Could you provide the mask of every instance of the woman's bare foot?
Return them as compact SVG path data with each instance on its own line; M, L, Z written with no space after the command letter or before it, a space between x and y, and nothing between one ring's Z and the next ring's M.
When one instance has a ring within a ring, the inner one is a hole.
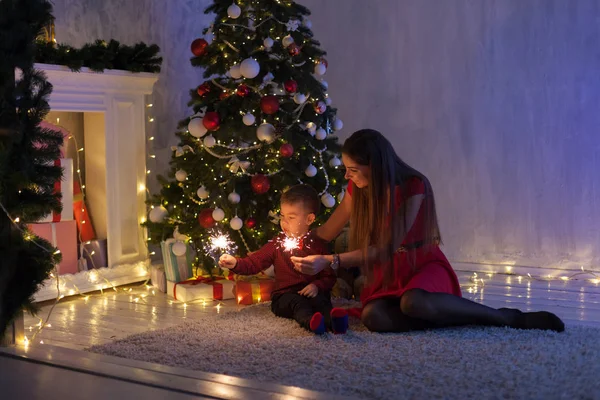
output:
M499 311L501 311L507 316L507 325L513 328L520 329L533 329L552 330L558 332L564 331L565 327L563 322L559 317L552 313L544 311L536 312L523 312L517 309L505 308L500 308Z

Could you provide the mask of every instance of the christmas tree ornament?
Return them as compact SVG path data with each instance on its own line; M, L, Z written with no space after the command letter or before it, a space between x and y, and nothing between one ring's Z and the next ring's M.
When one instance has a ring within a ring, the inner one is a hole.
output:
M251 165L249 161L243 161L239 160L237 156L233 156L229 161L230 166L229 168L230 172L236 174L241 168L242 172L246 172L246 171L250 166Z
M277 96L271 95L266 95L261 98L260 103L260 107L263 113L270 115L275 114L279 109L279 100Z
M312 28L312 22L308 19L304 18L306 19L303 19L302 24L305 28L310 29Z
M200 199L204 200L208 198L209 196L209 191L203 186L202 186L197 190L197 194Z
M246 220L245 224L248 229L253 229L256 225L257 223L255 218L251 217L250 217Z
M300 54L301 49L297 44L293 43L288 46L288 53L292 56L296 56L299 54Z
M270 187L270 182L268 177L262 174L257 174L251 177L251 186L253 191L257 194L262 194L267 193Z
M326 110L327 106L326 105L323 101L318 101L318 102L314 104L314 109L317 114L323 114Z
M250 93L250 89L247 85L241 84L243 85L239 85L236 90L236 94L241 97L245 97Z
M238 204L240 201L240 195L234 191L228 195L228 201L233 204Z
M215 224L217 222L213 219L212 214L214 210L211 208L206 208L208 209L203 209L199 214L198 219L199 225L206 229L212 228Z
M230 18L235 19L239 18L241 14L241 10L239 6L234 3L230 5L227 10L227 13Z
M288 93L294 93L297 91L298 85L296 81L294 80L286 80L284 84L285 91Z
M206 128L207 129L211 131L215 131L219 129L220 125L220 118L218 113L214 111L211 111L206 113L203 119L203 124Z
M312 135L310 136L314 136L316 132L317 127L315 123L314 122L310 122L306 124L306 130Z
M244 115L242 119L244 124L247 126L250 126L254 124L255 122L255 118L253 114L249 113L248 113Z
M316 130L315 136L317 140L325 140L327 137L327 133L325 129L321 128L320 128Z
M239 64L234 64L229 70L229 75L234 79L239 79L242 77L241 68Z
M328 96L327 98L326 96L325 103L328 107L329 106L332 104L332 101L330 97Z
M217 208L214 209L212 213L212 218L216 221L218 222L223 220L225 217L225 212L221 209L217 207Z
M288 158L292 156L294 151L293 147L292 145L288 143L285 143L281 145L280 149L280 153L282 157Z
M191 45L191 50L193 54L197 57L201 56L205 54L208 43L205 39L199 38L193 41Z
M240 66L240 70L242 74L245 78L252 79L256 77L259 73L260 71L260 67L257 61L251 58L248 58L243 61L242 62Z
M343 123L341 119L337 118L334 121L333 125L333 129L337 131L343 129Z
M267 50L271 49L274 43L273 39L272 39L269 37L268 37L263 41L263 45Z
M237 216L233 217L230 222L230 227L234 230L239 230L242 228L244 224L242 219Z
M286 48L290 46L294 41L293 37L290 35L286 35L282 40L282 44L284 48Z
M187 172L183 170L179 170L175 172L175 177L177 181L182 182L186 180L187 176Z
M211 87L209 83L208 82L204 82L204 83L198 86L197 88L197 92L200 97L202 97L209 93L211 91Z
M203 122L202 118L192 118L188 124L188 130L193 137L199 138L204 136L207 132L207 130L203 123Z
M296 93L294 96L294 101L295 103L300 105L306 102L306 97L305 95L300 93Z
M173 238L177 241L186 242L190 240L190 237L187 236L183 234L180 234L177 226L176 226L173 233Z
M265 142L270 143L274 140L275 128L272 124L266 123L262 123L257 129L257 136L260 141L264 141Z
M211 135L207 136L206 136L203 141L203 145L208 148L210 148L214 147L216 143L216 139Z
M328 62L325 58L321 58L319 61L319 63L323 64L327 69L328 67Z
M166 208L161 205L151 209L149 213L149 220L154 223L163 223L167 217L168 216L168 212Z
M345 191L343 191L339 193L337 197L338 202L341 203L345 195Z
M321 196L321 201L324 206L328 208L332 208L335 204L335 200L333 196L331 194L327 193L326 193Z
M336 167L340 166L342 162L341 161L337 156L334 156L334 157L330 159L329 164L330 166L335 168Z
M223 100L229 97L230 95L231 94L227 91L222 91L219 96L219 99L222 100Z
M305 170L305 172L306 176L310 177L314 177L317 173L317 169L314 165L310 164Z
M320 76L324 75L326 72L327 68L324 63L317 63L314 68L314 74Z
M187 246L182 242L178 242L174 243L171 249L174 255L178 257L180 257L186 254L187 250Z

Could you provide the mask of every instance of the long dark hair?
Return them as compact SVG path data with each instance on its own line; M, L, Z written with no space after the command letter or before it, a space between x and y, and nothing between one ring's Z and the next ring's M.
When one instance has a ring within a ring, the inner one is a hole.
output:
M424 175L401 160L390 143L380 132L370 129L363 129L352 134L344 143L342 153L360 165L369 166L371 174L368 186L363 189L353 186L352 197L353 201L350 222L350 246L354 249L362 249L366 261L368 248L374 246L381 250L380 263L385 266L383 272L387 282L391 282L394 276L393 262L384 262L393 260L393 254L398 250L393 247L400 235L406 235L411 227L407 226L406 215L407 211L404 202L398 211L394 212L396 201L396 186L400 187L401 193L405 193L408 180L416 177L422 181L425 188L424 199L421 206L423 230L422 242L407 244L406 250L414 268L416 247L430 247L440 245L441 239L433 192L430 182ZM363 271L369 280L373 275L373 265L364 261Z

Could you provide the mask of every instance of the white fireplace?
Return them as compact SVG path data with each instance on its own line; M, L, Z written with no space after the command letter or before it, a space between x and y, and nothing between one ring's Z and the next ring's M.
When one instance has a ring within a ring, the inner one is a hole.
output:
M66 67L54 65L36 64L36 68L44 71L53 88L49 101L52 112L63 112L83 114L85 129L85 183L86 199L98 236L107 240L107 265L103 268L92 269L74 274L59 276L59 283L63 296L109 288L142 280L148 277L149 262L145 230L140 225L146 216L146 136L145 131L147 118L145 97L151 93L158 76L154 74L108 70L102 73L96 73L84 68L78 73L72 72ZM57 297L56 279L52 277L35 296L37 302Z

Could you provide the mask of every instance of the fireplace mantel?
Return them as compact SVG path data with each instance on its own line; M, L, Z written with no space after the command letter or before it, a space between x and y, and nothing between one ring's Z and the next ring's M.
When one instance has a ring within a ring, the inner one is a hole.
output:
M48 80L53 86L53 91L48 100L52 111L103 113L104 124L98 124L100 132L94 140L91 149L86 138L86 159L91 156L97 158L96 163L104 163L104 170L86 178L87 186L91 186L90 181L94 181L106 200L105 209L100 213L105 221L108 251L108 268L86 271L71 275L61 276L63 295L73 294L72 285L80 292L96 290L109 287L107 280L116 285L140 281L148 276L147 267L149 263L144 229L139 225L146 213L146 133L146 104L144 96L151 94L154 85L159 77L155 74L108 70L99 74L83 67L80 72L72 72L67 67L47 64L36 64L36 68L45 72ZM56 282L53 278L35 296L37 302L57 297Z

